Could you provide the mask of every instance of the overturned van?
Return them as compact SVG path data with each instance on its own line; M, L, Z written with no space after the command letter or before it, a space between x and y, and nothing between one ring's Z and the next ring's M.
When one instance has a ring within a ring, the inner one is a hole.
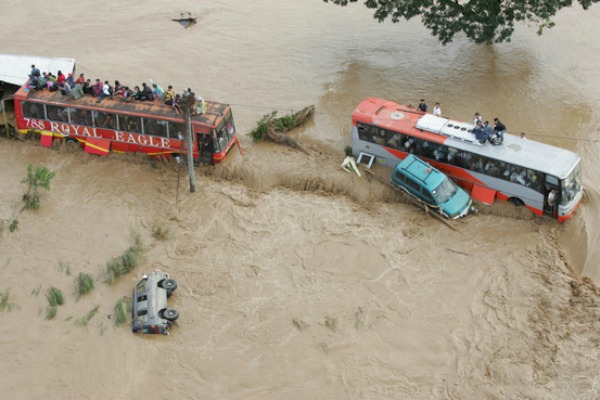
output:
M447 218L454 219L462 217L468 214L472 206L472 201L469 195L444 174L424 161L411 154L406 157L401 163L396 166L392 174L391 180L393 184L419 200L438 210L438 212Z

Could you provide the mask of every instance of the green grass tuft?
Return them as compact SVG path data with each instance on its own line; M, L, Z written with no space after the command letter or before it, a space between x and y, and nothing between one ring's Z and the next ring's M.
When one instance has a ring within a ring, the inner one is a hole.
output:
M54 287L51 287L47 292L46 296L48 300L50 306L56 306L64 304L64 298L62 292L58 289Z
M53 305L54 306L48 306L47 309L46 319L49 320L53 319L56 315L57 311L57 306Z
M18 225L18 220L14 219L15 220L12 220L8 227L9 231L10 232L12 233L17 229Z
M93 290L95 286L95 282L93 278L89 274L83 273L79 273L75 281L75 291L77 300L83 295L88 293Z
M19 309L20 307L12 302L11 298L10 289L6 289L4 292L0 292L0 312L1 312L5 311L10 312L16 309Z
M69 264L61 261L59 261L59 267L60 271L64 273L68 276L72 275L71 274L71 269Z
M131 298L127 297L123 297L117 301L114 307L114 320L116 327L126 323L128 319L128 315L130 314L131 310Z
M86 315L79 319L75 321L75 324L79 326L88 326L90 320L94 317L97 312L100 306L96 306L86 314Z
M161 240L165 240L168 238L169 234L169 230L167 226L166 225L156 222L153 224L152 231L152 235L154 239Z
M34 167L32 164L28 164L27 177L20 182L27 185L27 190L23 197L25 201L25 208L32 209L39 209L40 204L39 199L39 189L43 188L48 191L50 188L50 183L56 173L42 166L38 166Z
M136 235L133 245L128 248L121 256L114 258L108 262L106 266L107 282L111 283L121 276L127 274L137 266L141 257L143 254L143 246L140 238Z

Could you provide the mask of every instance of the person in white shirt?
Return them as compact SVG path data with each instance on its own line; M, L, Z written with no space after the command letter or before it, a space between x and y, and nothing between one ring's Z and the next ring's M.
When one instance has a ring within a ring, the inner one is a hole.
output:
M433 115L441 117L442 112L441 110L440 103L438 102L436 102L434 108L433 106L432 113Z

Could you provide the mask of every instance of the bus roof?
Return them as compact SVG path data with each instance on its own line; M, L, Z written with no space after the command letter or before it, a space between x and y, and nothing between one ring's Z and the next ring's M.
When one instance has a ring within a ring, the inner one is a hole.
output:
M134 101L129 102L116 98L114 99L106 98L100 103L96 102L96 96L86 95L76 100L69 96L64 96L60 91L50 92L49 90L25 91L25 84L14 96L23 101L28 101L41 102L47 104L67 107L82 108L104 112L112 112L122 114L160 118L175 120L182 120L183 116L175 112L172 106L165 105L160 102L144 101ZM209 126L214 127L219 123L219 119L227 112L228 104L210 101L206 101L207 107L206 112L200 115L196 115L192 117L192 121Z
M412 108L378 98L371 97L363 101L354 112L354 119L365 120L375 125L448 146L475 154L553 175L559 178L566 178L580 160L580 156L568 150L547 144L506 134L502 145L494 146L490 144L483 146L476 141L472 132L474 127L472 123L453 120L423 113Z
M75 69L75 60L70 58L46 57L28 55L0 54L0 80L20 87L28 78L31 71L31 65L34 65L42 71L56 73L59 69L64 73L74 73Z

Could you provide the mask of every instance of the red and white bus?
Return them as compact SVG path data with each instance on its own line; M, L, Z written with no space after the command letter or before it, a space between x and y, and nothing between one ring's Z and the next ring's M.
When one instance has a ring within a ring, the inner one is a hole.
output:
M101 155L108 155L109 151L120 152L139 152L154 156L187 155L187 147L184 142L185 130L182 116L176 113L172 106L156 102L141 101L105 98L101 103L97 103L94 96L86 95L76 100L69 96L62 95L60 91L38 90L29 90L26 83L14 95L14 108L17 130L23 134L33 131L41 134L41 145L50 146L54 140L76 141L82 144L86 152ZM208 101L204 114L192 116L191 122L194 161L211 164L221 162L235 143L239 144L230 104Z
M359 104L352 114L352 152L359 162L370 159L393 168L409 154L415 154L454 179L459 184L471 192L471 196L490 205L496 197L510 201L517 205L525 205L536 215L554 218L561 222L570 218L579 204L583 195L583 187L581 179L581 159L579 155L567 150L539 142L506 134L503 144L494 146L490 144L482 145L475 138L472 123L457 121L421 112L413 108L377 98L368 98Z

